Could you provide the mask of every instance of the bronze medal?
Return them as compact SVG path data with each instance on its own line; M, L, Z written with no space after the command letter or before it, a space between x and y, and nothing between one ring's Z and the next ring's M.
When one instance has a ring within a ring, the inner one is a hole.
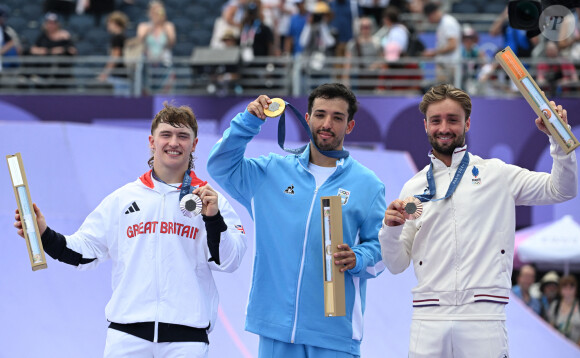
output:
M415 197L408 197L403 201L404 209L403 216L408 220L414 220L420 217L422 213L423 209L423 206L421 201Z

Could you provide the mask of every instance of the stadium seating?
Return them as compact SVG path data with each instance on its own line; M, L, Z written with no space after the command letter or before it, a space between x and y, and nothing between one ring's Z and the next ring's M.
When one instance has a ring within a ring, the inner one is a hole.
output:
M452 12L455 13L477 13L481 10L480 9L476 3L468 2L457 2L452 5Z
M506 7L507 6L505 2L501 2L495 1L493 2L486 2L483 7L483 11L487 13L498 14L500 14Z
M190 56L193 45L208 45L211 38L211 32L215 19L221 15L221 8L226 0L202 0L193 2L185 0L164 0L167 11L168 19L176 24L178 40L183 39L186 43L177 45L173 52L177 56ZM106 32L104 17L100 26L96 26L93 16L89 14L73 14L67 21L63 21L63 27L70 31L81 55L106 55L109 42L109 36ZM43 13L43 0L3 0L2 3L10 8L10 16L7 22L19 35L23 44L27 48L32 45L41 32L41 28ZM143 21L147 21L147 9L150 0L135 0L133 6L125 6L121 9L131 19L127 32L128 37L135 36L137 24Z

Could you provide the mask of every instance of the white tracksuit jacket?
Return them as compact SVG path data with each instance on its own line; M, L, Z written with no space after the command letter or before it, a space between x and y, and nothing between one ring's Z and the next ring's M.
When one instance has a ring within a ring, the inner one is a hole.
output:
M418 283L413 290L413 319L452 320L505 320L504 308L509 299L513 261L515 232L515 205L541 205L558 203L574 198L577 193L578 172L575 153L566 155L550 136L550 153L553 158L552 174L531 171L493 159L484 159L470 154L469 165L455 192L450 198L440 201L423 203L424 209L420 218L395 227L383 226L379 234L383 260L389 270L395 274L402 272L409 266L411 258ZM452 157L452 165L448 167L431 154L436 190L435 199L444 197L466 150L466 146L456 150ZM426 173L430 166L426 166L405 184L400 195L401 200L417 194L423 194L427 186Z
M106 307L106 319L115 323L160 322L177 324L199 328L214 327L218 304L218 296L211 270L231 272L239 266L246 248L245 237L240 220L228 202L222 195L218 195L218 207L228 229L221 233L220 252L221 266L207 260L210 256L206 241L206 228L201 215L189 218L182 213L179 207L179 190L153 180L150 171L135 181L120 188L105 198L87 218L76 233L66 237L67 247L81 254L86 259L97 258L90 263L78 266L82 269L92 267L107 259L112 259L112 296ZM192 186L205 184L192 173Z

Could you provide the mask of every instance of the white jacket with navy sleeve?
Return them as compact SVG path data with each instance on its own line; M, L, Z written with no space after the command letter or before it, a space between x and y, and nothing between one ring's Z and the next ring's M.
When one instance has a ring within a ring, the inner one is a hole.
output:
M160 322L176 324L199 328L214 327L217 315L218 295L211 270L232 272L239 266L246 248L245 238L239 218L225 198L219 194L218 203L220 213L228 227L221 235L219 248L221 265L208 261L210 256L206 240L206 229L201 215L190 217L184 215L179 207L179 190L153 180L150 171L135 181L120 188L105 198L86 219L77 232L66 237L66 247L81 254L84 259L96 259L89 263L79 265L80 269L90 268L105 260L112 259L112 296L106 307L106 319L114 323ZM192 187L206 184L192 173Z

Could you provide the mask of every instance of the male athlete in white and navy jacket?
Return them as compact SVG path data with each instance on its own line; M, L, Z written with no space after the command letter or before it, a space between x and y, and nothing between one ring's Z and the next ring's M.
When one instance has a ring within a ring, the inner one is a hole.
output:
M396 274L404 271L412 261L418 284L413 290L413 315L409 357L486 358L509 357L504 307L509 299L514 250L515 205L542 205L558 203L574 198L577 193L577 165L575 153L566 155L550 136L550 153L553 159L552 173L533 172L495 159L483 159L466 151L465 137L470 125L471 100L466 93L449 85L441 85L433 88L425 95L420 107L425 116L425 128L432 146L431 165L424 168L405 184L399 197L388 206L379 236L383 260L390 271ZM414 220L405 220L402 200L426 192L426 188L434 194L433 201L424 202L421 216ZM443 200L454 179L462 166L466 169L451 196ZM426 176L429 171L433 174L434 188L429 185ZM536 122L540 130L549 133L538 118ZM559 106L557 110L566 121L566 111Z
M112 259L112 296L106 307L106 318L110 323L104 357L122 357L137 356L202 358L207 356L208 342L207 333L215 326L218 303L218 295L211 270L232 272L239 266L246 248L244 235L240 220L227 200L189 170L192 165L191 155L197 143L197 127L190 108L166 106L154 120L150 144L153 155L153 169L107 196L87 218L77 232L66 237L48 228L41 211L34 205L45 251L54 258L82 269L93 267L108 259ZM201 215L194 215L180 205L180 187L188 184L202 200ZM192 182L181 181L187 171ZM18 213L16 227L22 229Z

